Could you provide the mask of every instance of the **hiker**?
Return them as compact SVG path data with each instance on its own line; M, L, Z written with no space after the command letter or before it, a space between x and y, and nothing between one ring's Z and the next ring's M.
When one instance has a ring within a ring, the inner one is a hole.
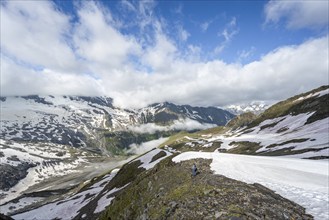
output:
M192 170L192 175L193 177L197 175L197 168L195 163L193 163Z

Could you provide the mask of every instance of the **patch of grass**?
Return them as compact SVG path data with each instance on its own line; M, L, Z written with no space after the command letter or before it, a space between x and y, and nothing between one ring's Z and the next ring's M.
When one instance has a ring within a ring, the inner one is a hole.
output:
M277 144L272 144L266 147L267 148L273 148L278 146L282 146L290 143L301 143L309 140L309 138L303 138L299 139L294 139L287 141Z
M259 155L268 156L280 156L289 155L300 154L308 152L317 152L326 149L328 149L329 147L320 148L314 149L316 148L310 148L298 150L294 150L295 147L290 147L286 148L280 149L279 150L263 152L259 153Z
M182 141L186 140L185 137L186 136L193 138L191 137L198 137L194 134L196 133L189 133L185 131L182 131L169 137L169 139L165 142L163 143L158 147L162 148L167 145L172 145L176 143L182 142Z
M151 163L167 155L168 154L163 151L160 151L159 153L154 156L153 157L150 163Z
M195 134L202 136L203 135L207 135L220 134L224 134L227 130L228 132L228 128L224 126L217 126L219 127L215 127L211 128L196 132Z
M260 143L251 142L247 141L242 141L238 142L234 141L229 144L230 145L237 145L237 147L227 150L228 153L240 154L253 155L257 154L256 151L262 147L260 144Z
M212 219L217 211L221 212L221 219L229 219L235 216L244 219L252 219L256 216L268 216L269 219L280 219L280 211L286 208L288 218L295 219L311 219L305 213L304 209L269 190L260 191L254 186L218 175L214 175L209 168L211 160L199 159L190 160L179 163L172 162L173 155L163 160L152 169L141 173L123 190L118 192L111 204L101 215L99 219L103 220L128 219ZM195 177L191 178L191 167L194 162L196 164L201 173ZM268 215L267 210L274 210Z
M329 159L329 156L316 156L314 157L305 158L303 159L307 159L318 160Z
M226 126L229 127L234 130L239 128L245 126L249 125L252 121L256 119L257 116L251 112L247 112L237 116L230 121L228 123Z
M112 188L111 189L115 187L118 188L122 187L136 179L137 176L145 170L144 168L140 168L138 167L142 164L140 160L136 160L136 161L131 162L124 165L115 176L111 181L109 185L105 186L108 188Z
M228 211L228 215L236 217L241 217L243 213L243 210L239 206L235 204L231 204L230 206L229 204Z
M247 126L250 128L258 125L265 120L270 119L276 118L281 116L290 115L288 114L294 115L301 114L299 113L316 112L308 119L307 124L324 118L329 117L329 110L327 106L329 105L328 95L325 95L319 98L317 97L312 97L307 99L297 100L300 98L329 88L329 86L327 85L318 88L309 92L301 94L280 102L272 106L264 112L257 118L251 123Z
M170 136L168 140L164 143L160 145L160 148L162 148L167 145L177 150L180 150L182 146L183 146L188 142L192 142L184 137L187 137L195 139L202 138L203 134L204 135L223 134L229 130L229 128L223 126L220 126L216 127L199 131L193 133L185 132L187 131L182 131L174 135ZM190 150L194 150L192 149L190 148Z
M286 131L290 129L286 127L284 127L280 128L278 131L277 129L277 133L281 133Z
M104 135L104 139L105 145L107 150L114 155L125 155L127 154L126 150L130 148L129 147L132 143L139 144L153 140L158 139L161 137L167 137L175 133L175 131L162 131L156 132L152 134L148 133L137 133L129 131L117 131L115 132L106 132L102 135Z
M272 123L261 126L260 129L261 130L272 127L276 126L277 124L284 120L285 119L282 119L277 122Z

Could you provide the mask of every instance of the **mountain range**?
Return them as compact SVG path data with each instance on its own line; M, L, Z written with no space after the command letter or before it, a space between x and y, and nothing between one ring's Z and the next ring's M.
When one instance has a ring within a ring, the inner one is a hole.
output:
M244 113L251 112L255 114L259 114L263 112L271 106L272 105L268 103L263 101L252 101L254 102L240 104L230 105L227 106L222 109L224 109L232 113L232 114L239 115Z
M87 167L105 160L110 162L117 161L117 157L124 158L134 153L130 148L141 143L169 136L182 130L198 130L226 124L229 120L235 116L227 111L213 107L194 107L187 105L181 106L166 102L151 105L141 109L126 109L115 107L111 98L105 97L63 96L48 96L30 95L32 96L6 97L0 97L1 111L1 121L0 144L1 152L0 177L1 203L14 198L30 186L58 176L65 176L77 169L91 170ZM103 171L99 170L98 172L93 171L94 175ZM88 177L81 177L84 181Z
M62 96L34 96L10 97L1 97L1 129L0 138L4 140L8 140L24 142L43 142L66 145L76 147L101 148L106 148L106 146L100 146L99 142L94 143L102 132L115 132L137 130L141 125L150 124L161 130L165 130L160 127L167 127L167 130L195 130L212 126L224 125L235 116L227 111L213 107L194 107L187 105L180 106L168 102L155 104L149 106L141 109L125 109L114 107L112 103L112 99L107 97ZM144 133L141 128L139 133Z
M329 86L322 87L290 98L273 105L260 114L249 112L236 116L218 108L205 108L175 105L170 103L155 104L139 110L127 110L114 107L111 99L103 97L55 97L47 96L11 97L1 98L1 166L1 212L11 216L15 219L30 218L43 219L47 217L61 219L141 219L242 218L258 219L265 216L271 219L324 219L327 213L328 193L325 191L328 177L329 141L329 108ZM128 149L131 144L151 141L161 137L162 143L158 143L146 153L136 158L129 158L118 149ZM195 162L200 172L194 179L190 177L190 168ZM108 163L116 159L115 165ZM107 164L102 169L100 164ZM21 175L12 176L13 172ZM90 175L91 170L97 172Z

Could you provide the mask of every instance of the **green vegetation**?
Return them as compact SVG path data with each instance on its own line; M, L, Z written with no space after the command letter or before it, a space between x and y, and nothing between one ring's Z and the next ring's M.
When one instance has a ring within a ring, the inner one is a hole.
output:
M160 151L159 153L154 156L153 157L150 162L151 163L167 155L168 154L163 151Z
M324 118L329 117L329 113L328 104L329 104L328 95L325 95L319 98L317 96L302 100L298 100L299 98L308 96L309 95L329 88L328 84L327 86L323 86L309 92L301 94L280 102L272 106L263 113L251 123L250 123L248 127L253 127L258 125L265 120L280 117L286 115L296 115L302 113L315 112L309 119L306 123L310 123Z
M169 146L170 145L180 143L187 140L185 137L186 136L193 138L191 137L198 137L194 134L196 133L189 133L186 131L182 131L169 137L169 139L165 142L163 143L158 147L162 148L167 145Z
M300 139L294 139L287 141L277 144L272 144L266 147L267 148L271 148L279 146L281 146L291 143L301 143L306 141L310 139L308 138L302 138Z
M146 169L138 167L142 164L140 160L136 160L128 163L123 166L111 181L106 187L106 189L120 188L133 181L137 178L139 174L143 172Z
M226 126L234 130L241 127L249 125L252 121L256 119L257 116L251 112L247 112L237 116L230 121L228 123Z
M326 149L328 149L329 147L317 148L310 148L298 150L294 150L295 147L286 147L288 148L278 149L280 150L268 151L259 153L259 155L266 156L280 156L289 155L300 154L308 152L317 152ZM312 159L311 157L310 159ZM317 159L316 157L315 159Z
M260 127L260 130L266 129L267 128L274 127L282 121L285 119L282 119L276 122L264 125Z
M212 219L216 218L225 219L230 219L233 217L239 217L243 219L252 219L256 216L265 216L271 219L281 219L284 215L291 219L311 219L311 216L305 214L305 209L287 200L264 187L255 184L250 185L219 175L213 175L209 168L211 160L200 159L185 161L177 164L172 162L172 157L168 157L160 162L157 166L150 170L143 172L131 179L134 179L125 189L117 193L115 198L110 205L101 215L99 219L103 220L130 219ZM190 173L190 169L193 163L196 163L200 172L197 176L192 178Z
M230 149L227 151L228 153L241 154L253 155L257 154L256 151L262 147L259 143L252 142L246 141L242 141L238 142L234 141L229 144L230 145L237 145L237 147Z
M207 129L199 131L194 134L196 134L200 136L205 135L221 134L223 134L230 129L226 128L228 127L222 126L218 126L216 127ZM233 118L232 120L234 120Z
M105 144L108 151L114 155L125 155L127 154L126 150L129 149L129 146L134 143L137 144L141 144L141 143L161 138L162 137L167 137L175 133L174 131L157 132L152 134L148 133L137 133L130 131L118 131L116 132L108 132L104 133Z

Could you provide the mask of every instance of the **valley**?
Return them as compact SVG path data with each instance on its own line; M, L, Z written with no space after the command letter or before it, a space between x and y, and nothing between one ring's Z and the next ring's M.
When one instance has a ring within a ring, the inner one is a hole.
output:
M0 220L329 220L329 0L206 0L88 0L0 0Z
M141 110L126 110L113 107L109 99L97 98L59 98L46 97L37 99L11 98L15 101L2 102L6 108L1 119L4 123L1 132L1 176L2 180L1 199L1 212L16 219L28 218L45 219L44 213L51 213L51 218L66 219L96 218L103 219L142 218L142 216L153 218L167 217L192 216L199 212L204 216L239 217L270 215L275 212L280 215L309 219L325 219L328 200L326 184L329 154L329 130L328 126L329 112L327 106L329 87L325 86L275 104L262 113L247 112L234 117L225 111L222 118L216 115L224 111L220 109L176 106L170 103L156 104ZM239 205L235 208L227 200L220 201L222 211L217 212L209 198L225 190L233 190L225 184L242 187L238 193L243 193L245 199L256 190L263 202L279 198L297 208L284 209L278 203L266 211L255 207L256 203L247 199L243 202L233 199ZM180 169L175 167L190 165L192 160L199 166L201 174L194 179L188 179L189 168ZM195 187L195 195L199 202L186 203L189 196L185 191L185 187ZM200 202L205 205L198 208L194 214L187 211ZM22 110L9 110L19 99ZM160 207L154 204L160 196L165 202ZM166 182L179 191L174 192L161 182ZM135 200L129 205L123 201L132 196ZM222 185L212 183L220 180L216 178L221 178ZM154 194L147 194L149 190L155 190ZM138 191L142 198L134 197ZM136 205L140 199L144 206ZM56 113L50 116L53 107ZM170 173L174 177L169 177L164 172ZM49 105L50 100L58 104ZM11 171L17 175L9 175ZM154 210L162 210L159 214ZM178 181L185 179L186 183Z

